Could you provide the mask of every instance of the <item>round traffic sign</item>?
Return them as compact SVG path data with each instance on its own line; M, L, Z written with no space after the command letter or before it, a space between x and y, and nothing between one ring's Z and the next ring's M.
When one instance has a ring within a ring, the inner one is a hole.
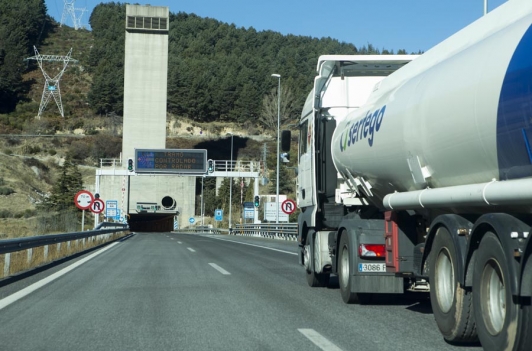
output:
M94 213L97 214L102 213L105 207L103 200L99 199L94 199L94 200L90 206L90 210Z
M86 210L90 208L92 203L94 200L93 194L86 190L82 190L77 193L74 197L74 202L76 206L77 207L82 210Z
M286 214L292 214L296 209L296 202L290 199L286 199L288 200L283 201L281 205L281 210Z
M192 224L194 224L195 223L195 219L192 217L189 218L189 223Z

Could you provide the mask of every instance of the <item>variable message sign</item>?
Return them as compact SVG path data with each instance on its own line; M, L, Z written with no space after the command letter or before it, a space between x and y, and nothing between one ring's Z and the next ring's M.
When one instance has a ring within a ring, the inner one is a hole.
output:
M135 149L135 173L190 173L197 174L206 173L207 169L207 150L181 149Z

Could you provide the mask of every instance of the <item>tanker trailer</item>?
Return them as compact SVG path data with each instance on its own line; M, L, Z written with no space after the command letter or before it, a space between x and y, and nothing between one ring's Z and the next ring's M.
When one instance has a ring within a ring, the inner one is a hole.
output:
M298 202L301 212L298 220L299 262L304 265L308 284L313 287L327 286L330 274L337 275L343 302L368 303L374 293L401 293L407 290L429 290L436 322L445 339L453 343L479 340L485 350L529 350L532 343L532 270L530 230L532 219L532 9L530 0L511 0L420 56L320 56L313 89L308 96L300 119Z

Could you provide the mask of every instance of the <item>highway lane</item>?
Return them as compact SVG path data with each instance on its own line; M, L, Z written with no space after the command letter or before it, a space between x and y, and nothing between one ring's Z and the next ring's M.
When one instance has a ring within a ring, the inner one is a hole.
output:
M480 351L481 347L454 347L445 343L438 331L427 299L396 297L378 298L376 306L344 305L337 287L312 289L307 286L302 267L297 264L296 243L264 239L215 235L195 235L160 233L143 233L119 243L37 290L0 310L0 336L3 350L253 350L431 350ZM5 296L2 292L13 287L0 287L0 296ZM19 282L21 288L30 285Z

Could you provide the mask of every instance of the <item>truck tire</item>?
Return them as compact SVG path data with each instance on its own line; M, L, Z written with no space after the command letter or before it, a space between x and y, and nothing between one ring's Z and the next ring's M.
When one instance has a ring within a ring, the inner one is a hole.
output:
M450 233L446 228L442 226L436 232L430 255L431 256L429 273L430 289L430 298L434 316L439 329L446 340L451 343L461 343L478 341L473 311L472 293L461 287L457 279L458 275L457 269L458 253L458 249L455 245Z
M306 268L306 274L307 282L310 287L327 287L329 282L330 277L329 273L315 273L316 249L316 242L315 237L316 233L312 231L307 235L311 236L309 245L305 246L305 249L308 250L308 257L307 255L304 257L308 258L308 268Z
M351 287L352 276L349 246L349 238L345 229L341 234L339 249L338 268L338 275L341 294L343 301L347 304L357 303L364 304L368 303L372 300L373 294L369 293L361 293L359 294L352 292Z
M519 340L516 346L513 351L529 351L531 347L532 343L532 307L531 303L526 305L522 305L520 311L519 324L518 329L519 327Z
M526 351L530 350L532 343L532 301L523 301L520 307L519 314L519 321L518 325L519 329L518 335L518 343L513 351ZM527 260L524 272L532 271L532 257ZM532 291L526 290L522 292L522 296L528 296ZM529 275L522 275L520 279L529 279Z
M473 274L473 301L479 339L485 351L513 351L517 335L518 307L513 301L510 285L510 275L507 258L497 236L491 232L487 232L481 241L476 256Z

